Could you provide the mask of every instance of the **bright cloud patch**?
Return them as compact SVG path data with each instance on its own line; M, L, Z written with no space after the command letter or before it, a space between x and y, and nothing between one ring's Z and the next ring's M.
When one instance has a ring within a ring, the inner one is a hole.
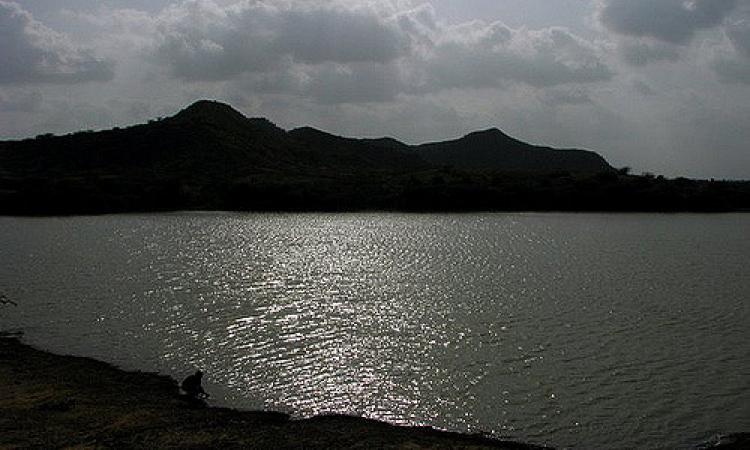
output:
M33 83L37 82L54 83L71 83L89 81L105 81L113 78L113 62L95 57L93 52L75 46L63 35L48 28L36 20L17 3L0 1L0 67L0 83Z

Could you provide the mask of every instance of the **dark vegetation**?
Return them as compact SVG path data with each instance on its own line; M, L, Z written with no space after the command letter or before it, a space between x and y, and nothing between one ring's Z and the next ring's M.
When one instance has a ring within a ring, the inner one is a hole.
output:
M615 170L599 154L581 150L558 150L533 146L514 139L495 129L474 133L453 141L410 146L391 139L349 139L306 127L287 132L264 119L249 119L229 106L216 102L200 101L171 117L127 128L96 132L86 131L63 136L42 135L34 139L0 142L0 214L85 214L120 212L182 210L303 211L396 210L409 211L518 211L725 211L750 210L750 182L710 181L631 175L625 170Z

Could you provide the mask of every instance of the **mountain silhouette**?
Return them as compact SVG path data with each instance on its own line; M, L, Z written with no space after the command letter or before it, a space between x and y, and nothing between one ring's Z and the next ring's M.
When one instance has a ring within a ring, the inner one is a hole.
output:
M601 156L594 152L581 150L559 150L546 147L533 146L513 138L496 128L475 132L458 139L446 142L439 142L421 145L416 150L426 160L432 163L466 169L489 169L544 172L562 171L583 172L601 172L613 169Z
M200 100L174 115L139 125L96 132L84 131L63 136L43 135L33 139L0 142L0 214L54 214L193 209L266 210L338 210L379 209L420 210L514 210L521 209L628 210L735 209L743 206L746 184L704 185L667 183L665 179L645 180L615 171L598 153L581 150L560 150L526 144L494 128L449 141L410 146L391 138L365 139L341 137L309 127L286 131L264 118L248 118L230 106L216 101Z
M458 140L414 146L409 146L391 138L373 139L356 139L337 136L309 127L285 131L264 118L248 118L230 106L216 101L200 100L171 117L124 129L82 133L42 139L0 143L3 160L12 159L7 166L22 169L26 163L43 160L48 168L67 171L99 169L127 173L132 169L140 170L147 168L187 171L200 169L203 175L215 171L216 176L260 170L398 170L424 168L434 165L476 169L533 171L583 171L594 172L612 170L605 160L594 153L575 150L557 150L533 146L509 137L496 129L470 134Z

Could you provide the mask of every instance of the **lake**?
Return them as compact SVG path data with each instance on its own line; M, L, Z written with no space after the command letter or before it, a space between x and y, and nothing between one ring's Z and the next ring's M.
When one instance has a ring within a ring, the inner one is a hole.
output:
M24 341L50 351L95 357L128 369L159 371L180 379L200 367L207 373L206 385L216 404L242 408L279 410L302 416L340 412L398 423L427 425L561 447L598 448L669 448L695 445L720 432L750 431L750 214L702 215L600 214L265 214L177 213L171 214L54 218L0 218L0 291L19 306L0 308L0 330L24 330Z

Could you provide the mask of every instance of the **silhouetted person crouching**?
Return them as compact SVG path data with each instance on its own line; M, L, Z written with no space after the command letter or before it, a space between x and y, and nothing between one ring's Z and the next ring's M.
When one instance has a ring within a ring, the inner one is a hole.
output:
M197 399L205 399L209 397L209 394L205 392L201 384L203 375L202 371L198 370L196 373L185 378L181 385L182 390L186 393L189 397Z

